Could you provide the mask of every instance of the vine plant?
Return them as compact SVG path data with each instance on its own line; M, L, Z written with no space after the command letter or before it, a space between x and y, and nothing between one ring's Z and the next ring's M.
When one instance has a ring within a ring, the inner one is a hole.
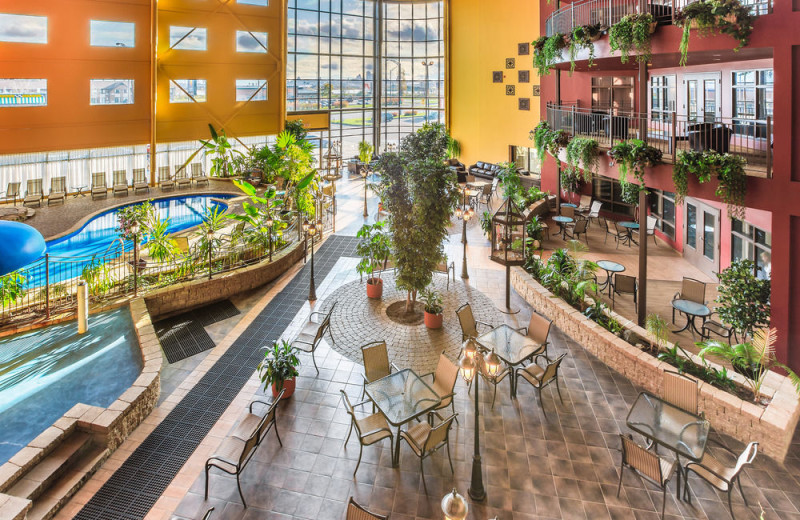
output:
M626 63L632 50L637 53L636 61L643 63L649 63L651 56L651 35L654 29L655 20L651 14L647 13L643 14L633 14L625 16L616 24L609 29L609 42L612 52L619 50L621 54L621 59L622 63Z
M576 136L570 140L566 148L566 155L567 163L571 169L577 170L580 166L583 170L584 181L589 182L593 174L596 173L599 165L599 145L596 139L580 137Z
M639 139L632 139L628 141L622 141L614 145L607 153L610 158L618 165L620 173L619 179L622 184L626 183L628 173L632 173L637 180L644 185L644 178L645 168L655 166L662 163L662 152L657 148L651 146Z
M574 72L575 68L575 59L580 49L583 48L589 51L588 67L591 68L594 64L595 49L593 42L601 35L600 24L578 26L572 30L569 46L570 68L570 73Z
M560 149L568 146L569 142L569 134L563 130L553 130L547 121L542 120L530 134L530 139L534 141L534 147L536 148L538 156L541 162L544 162L545 152L549 152L553 157L557 156Z
M717 175L719 183L714 193L727 204L728 213L731 218L744 218L745 211L746 183L746 175L745 171L746 161L743 157L726 153L722 154L712 150L704 151L684 151L678 153L673 170L673 182L675 186L676 202L680 203L688 193L688 178L690 173L696 176L699 183L709 182L713 174Z
M752 32L755 19L749 6L742 5L741 0L703 0L687 4L676 17L676 25L683 29L680 45L681 58L680 65L685 66L687 62L690 33L691 29L698 29L700 36L707 36L713 34L715 29L721 34L727 34L738 41L738 45L733 49L736 51L749 44L749 39Z
M563 49L568 46L564 33L557 33L550 37L542 36L533 42L533 65L537 68L539 76L545 76L549 74L555 62L561 58Z

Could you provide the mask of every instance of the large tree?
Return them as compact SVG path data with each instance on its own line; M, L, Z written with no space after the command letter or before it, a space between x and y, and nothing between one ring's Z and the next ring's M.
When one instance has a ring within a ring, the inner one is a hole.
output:
M393 254L398 272L397 287L408 292L406 312L412 311L418 292L430 284L433 272L444 254L443 242L446 237L452 214L459 199L459 192L455 173L445 164L449 136L444 126L440 124L425 125L420 130L403 138L399 153L385 153L378 162L378 170L382 172L380 190L383 195L383 202L389 213L388 219L393 238Z

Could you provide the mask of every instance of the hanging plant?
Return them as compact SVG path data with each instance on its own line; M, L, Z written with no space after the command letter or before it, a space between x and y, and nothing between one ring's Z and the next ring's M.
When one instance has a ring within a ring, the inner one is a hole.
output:
M575 59L580 49L583 48L589 51L588 67L590 68L595 65L593 62L595 54L595 50L593 42L597 40L601 36L600 24L594 24L592 25L586 25L575 27L572 32L569 46L570 68L570 73L574 72L575 66Z
M533 60L533 65L537 68L539 76L543 76L548 75L556 62L561 58L563 49L567 48L567 42L564 33L557 33L550 37L541 37L531 43L534 47Z
M693 29L697 29L700 36L708 36L713 34L715 30L722 34L726 34L738 41L738 45L733 49L736 51L749 44L749 39L752 32L755 19L750 7L744 5L738 0L701 0L690 4L684 7L677 16L675 24L683 29L680 45L681 58L680 65L685 66L687 61L690 32Z
M622 63L627 63L630 53L636 51L636 61L646 63L650 61L651 55L651 35L655 31L656 23L651 13L633 14L625 16L609 30L609 44L612 51L620 50Z
M561 172L561 189L570 193L578 193L582 184L583 184L584 180L583 176L578 168L568 167Z
M701 151L686 151L678 153L673 170L673 182L675 186L676 202L681 203L688 192L688 173L694 174L700 183L708 182L715 173L720 182L714 193L726 203L729 217L743 219L745 212L746 184L745 159L740 156L729 154L721 154L711 150Z
M599 165L599 143L595 139L580 137L574 137L568 143L566 149L566 159L570 168L578 169L580 166L583 170L583 177L586 182L590 181L594 173L596 173Z
M642 185L629 182L621 182L621 190L620 197L623 202L637 207L639 203L639 193L647 189Z
M547 121L542 120L531 133L530 137L533 141L540 161L543 162L545 152L548 152L556 158L560 149L566 147L569 143L569 134L563 130L553 130Z
M638 139L630 139L632 140L619 142L608 151L608 156L618 165L620 173L619 179L621 183L627 182L627 175L630 171L638 181L643 185L644 181L645 168L655 166L662 163L662 153L659 149L649 145L643 141Z

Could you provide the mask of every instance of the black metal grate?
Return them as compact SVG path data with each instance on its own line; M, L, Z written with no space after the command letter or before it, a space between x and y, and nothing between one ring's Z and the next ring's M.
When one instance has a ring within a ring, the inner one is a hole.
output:
M79 520L136 520L144 518L180 469L249 378L263 355L261 347L279 338L306 300L310 271L308 264L265 308L198 383L176 406L75 516ZM358 239L334 235L330 237L315 256L315 275L322 281L341 256L353 256Z
M239 314L239 310L228 299L223 301L201 307L154 323L154 328L169 363L174 363L214 347L214 342L203 328Z

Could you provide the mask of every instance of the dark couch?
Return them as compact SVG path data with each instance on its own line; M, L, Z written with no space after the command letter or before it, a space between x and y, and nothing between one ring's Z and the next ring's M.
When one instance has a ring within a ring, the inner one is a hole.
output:
M460 183L466 182L466 174L467 174L465 165L456 159L448 159L446 162L449 168L457 173L458 181Z
M500 166L495 164L480 162L480 161L475 164L470 166L468 170L469 174L479 177L490 179L496 177L500 170Z
M732 132L730 128L724 125L707 122L688 125L686 135L691 149L700 152L710 150L720 153L729 153L730 141Z

